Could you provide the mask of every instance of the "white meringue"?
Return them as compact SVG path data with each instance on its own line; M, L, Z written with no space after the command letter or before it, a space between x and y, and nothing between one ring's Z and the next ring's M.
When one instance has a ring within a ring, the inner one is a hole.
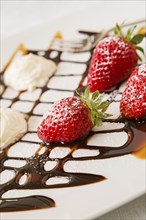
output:
M8 108L3 108L1 109L0 110L0 146L0 150L4 149L6 147L11 144L20 139L27 130L27 123L25 119L24 120L24 115L12 109Z
M56 68L56 64L52 61L40 56L35 55L30 53L30 54L25 55L17 58L13 61L7 69L4 74L4 83L8 86L16 90L20 91L27 90L31 91L37 87L42 87L52 75L55 72Z

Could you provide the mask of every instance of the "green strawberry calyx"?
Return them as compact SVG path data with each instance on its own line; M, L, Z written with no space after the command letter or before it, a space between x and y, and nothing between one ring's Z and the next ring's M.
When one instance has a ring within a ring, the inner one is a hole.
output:
M114 31L115 35L117 35L124 39L126 41L131 43L136 49L137 50L138 50L144 54L144 51L142 47L138 46L137 45L141 43L144 37L144 34L138 34L134 35L134 31L136 27L136 25L128 29L126 34L124 35L122 31L122 25L124 24L120 25L117 23L115 28ZM139 60L142 61L141 57L138 55Z
M92 125L101 126L103 123L103 119L112 116L111 114L105 113L110 103L107 101L102 101L102 95L98 92L100 91L93 92L95 93L90 94L90 90L89 87L87 87L83 95L76 91L77 94L85 104L89 110L92 123L94 124Z

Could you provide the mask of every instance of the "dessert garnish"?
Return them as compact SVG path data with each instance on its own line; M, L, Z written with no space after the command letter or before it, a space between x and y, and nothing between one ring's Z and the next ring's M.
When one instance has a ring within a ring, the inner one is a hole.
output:
M116 35L107 37L100 41L99 43L94 50L91 62L88 73L88 81L87 83L90 88L90 91L93 92L97 90L102 91L104 91L114 86L118 83L124 80L131 73L137 64L138 60L138 58L141 59L137 53L137 49L143 53L143 49L141 47L137 46L143 39L144 35L142 34L138 34L134 36L133 35L134 30L136 26L133 27L128 30L126 35L123 34L122 31L121 27L117 24L115 30L115 34Z
M8 108L2 108L4 109L0 109L0 131L0 150L4 149L4 148L20 139L27 130L27 124L25 118L24 120L24 115L12 109Z
M36 87L42 87L52 75L55 72L56 68L56 64L51 60L49 60L43 57L35 55L30 53L30 54L25 55L17 58L13 60L9 67L6 70L4 74L4 81L6 85L16 90L23 91L23 90L27 90L31 91Z
M143 64L135 69L134 71L127 82L126 89L124 90L120 104L120 110L123 115L127 118L142 118L146 116L146 64Z
M80 95L78 92L79 96L78 98L77 96L64 98L58 102L53 105L43 117L38 128L37 133L39 138L45 142L70 142L75 141L82 138L87 135L89 131L93 128L94 125L98 126L102 125L102 119L112 115L105 113L106 110L110 102L106 101L102 102L101 94L97 91L90 95L89 90L89 86L85 91L85 95Z

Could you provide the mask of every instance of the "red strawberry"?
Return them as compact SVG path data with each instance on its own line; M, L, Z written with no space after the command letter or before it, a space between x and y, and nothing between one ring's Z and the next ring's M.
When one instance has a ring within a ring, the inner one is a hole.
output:
M146 64L144 64L139 67L135 69L135 70L130 77L127 83L126 89L125 90L122 95L122 98L120 104L120 110L123 115L127 118L140 118L146 116Z
M139 35L135 35L131 40L131 35L134 29L129 29L126 36L124 37L120 27L121 26L117 25L114 33L120 36L113 36L107 37L100 41L99 43L94 50L89 69L88 76L88 81L87 83L90 88L90 91L93 92L97 90L102 91L104 91L110 88L123 80L132 72L136 65L138 61L138 56L136 50L137 49L143 52L143 49L135 45L141 42L143 38L143 35L137 34Z
M38 136L42 141L47 142L71 142L79 139L83 137L88 134L88 132L92 129L95 124L98 126L102 124L102 118L107 117L110 115L103 112L107 108L109 103L107 102L101 102L101 98L99 92L97 92L93 93L92 97L90 98L89 92L89 88L88 87L85 91L85 96L75 97L70 97L61 99L61 100L53 105L52 106L50 110L43 116L42 121L41 121L37 131Z

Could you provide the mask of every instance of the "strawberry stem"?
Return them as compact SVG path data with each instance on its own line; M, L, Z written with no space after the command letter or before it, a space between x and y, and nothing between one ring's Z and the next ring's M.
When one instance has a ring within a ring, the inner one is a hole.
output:
M137 50L138 50L144 54L144 52L142 48L138 46L137 45L141 43L144 37L144 34L139 34L133 35L134 31L136 27L136 25L128 29L128 30L125 36L122 31L122 25L124 24L118 25L120 24L116 24L116 26L114 30L115 35L117 35L122 38L126 41L131 43L136 49ZM138 54L139 59L141 60L140 56Z
M97 91L91 94L90 95L90 91L89 87L87 87L83 95L78 92L78 91L76 92L77 94L86 105L89 110L91 119L93 124L97 126L101 126L103 122L102 123L102 119L107 118L113 115L106 113L105 113L110 103L107 101L102 101L102 97L100 93Z

